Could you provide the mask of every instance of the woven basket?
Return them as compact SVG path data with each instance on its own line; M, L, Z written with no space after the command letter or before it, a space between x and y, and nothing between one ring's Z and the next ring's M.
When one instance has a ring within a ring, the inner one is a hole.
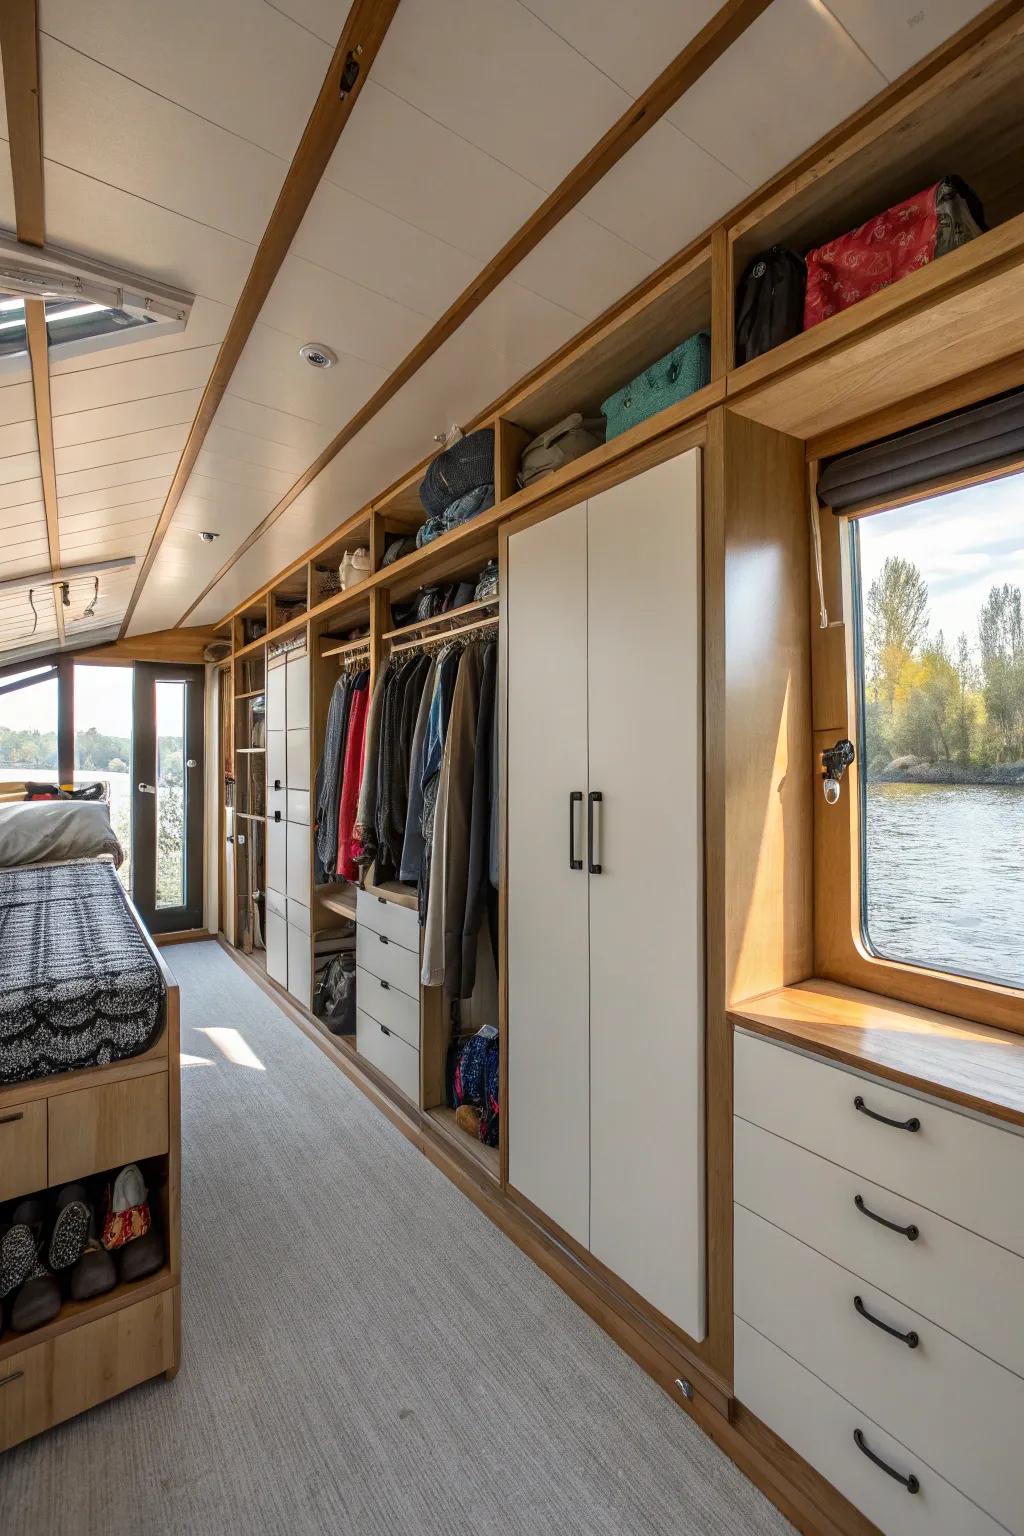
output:
M710 381L710 335L706 332L700 332L686 340L602 403L601 409L607 420L607 440L617 436L705 386Z

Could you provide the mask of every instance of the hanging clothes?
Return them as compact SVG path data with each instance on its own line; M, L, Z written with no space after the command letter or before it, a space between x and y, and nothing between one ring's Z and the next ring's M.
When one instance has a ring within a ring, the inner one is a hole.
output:
M466 889L459 934L455 933L446 911L446 943L454 946L461 942L461 988L458 995L464 998L471 997L475 988L479 932L485 908L491 917L492 941L497 955L497 904L489 878L489 864L492 812L498 801L498 784L492 773L492 752L497 672L497 644L492 641L484 645L478 710L476 722L469 825ZM446 991L448 986L446 961Z
M358 861L363 867L372 863L376 852L376 801L379 746L384 697L394 666L392 661L380 673L375 684L365 727L364 756L353 836Z
M423 801L422 766L424 744L437 670L436 658L432 657L425 680L415 721L410 751L409 796L399 873L400 881L414 884L418 882L423 853L423 839L421 822Z
M339 798L337 842L335 853L335 872L340 879L355 881L358 874L353 833L355 816L364 762L365 733L369 699L369 671L364 671L355 678L350 691L351 701L347 728L344 765Z
M400 662L385 697L379 759L376 825L378 879L395 879L399 872L408 808L410 751L413 731L425 679L430 667L429 657L416 653Z
M316 778L316 793L315 884L323 884L330 880L336 860L338 836L338 814L347 726L352 694L352 678L344 671L335 684L329 705L324 744Z
M461 653L456 645L445 648L439 659L423 750L422 777L423 805L421 827L423 850L418 887L420 924L425 926L429 893L436 803L438 796L445 741Z
M461 657L447 741L448 776L445 788L442 835L443 845L440 898L443 939L440 956L441 980L447 997L460 998L472 992L464 990L462 973L463 951L462 931L466 915L469 875L472 813L476 756L476 738L484 670L484 645L474 641L466 646Z

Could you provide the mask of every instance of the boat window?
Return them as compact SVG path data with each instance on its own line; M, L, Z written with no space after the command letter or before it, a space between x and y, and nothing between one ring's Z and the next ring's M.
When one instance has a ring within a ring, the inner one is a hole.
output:
M866 946L879 957L1022 988L1024 979L1024 474L1014 474L851 521L860 738L862 931Z

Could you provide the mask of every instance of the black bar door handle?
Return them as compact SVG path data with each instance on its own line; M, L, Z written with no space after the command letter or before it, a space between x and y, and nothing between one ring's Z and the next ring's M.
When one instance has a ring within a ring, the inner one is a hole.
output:
M913 1133L920 1131L921 1123L917 1117L912 1117L904 1121L896 1120L868 1108L862 1096L856 1095L853 1101L854 1108L859 1112L883 1124Z
M574 791L569 793L569 866L572 871L583 870L583 859L576 856L576 822L575 809L577 804L582 805L583 797L583 791Z
M911 1241L915 1241L919 1238L920 1232L916 1224L901 1225L888 1219L873 1211L867 1206L862 1196L858 1193L854 1198L854 1204L859 1211L873 1221L891 1230L904 1236Z
M588 796L588 864L589 874L598 875L602 873L602 864L594 860L595 837L594 826L594 805L603 803L603 793L591 791Z
M853 1437L858 1449L876 1466L896 1481L903 1485L910 1494L917 1494L920 1490L920 1484L918 1479L913 1473L906 1475L900 1473L871 1451L866 1442L861 1430L857 1427L854 1431Z
M903 1332L887 1324L875 1316L868 1310L860 1296L856 1295L853 1300L854 1307L858 1314L875 1326L895 1338L906 1344L909 1348L914 1349L918 1347L920 1340L916 1331Z

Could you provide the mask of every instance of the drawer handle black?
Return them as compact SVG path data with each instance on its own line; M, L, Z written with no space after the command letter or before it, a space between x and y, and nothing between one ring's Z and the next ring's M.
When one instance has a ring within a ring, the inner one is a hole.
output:
M23 1377L24 1373L22 1370L18 1370L0 1380L0 1388L12 1383Z
M588 796L588 863L589 873L597 875L602 873L602 864L594 861L595 836L594 831L594 805L603 803L603 793L591 791Z
M389 939L383 935L378 935L379 942L386 945L389 943Z
M381 1031L385 1036L390 1037L392 1033L388 1028L381 1024L379 1027Z
M583 860L576 856L575 816L575 805L582 804L583 796L582 791L572 791L569 795L569 866L571 870L578 871L583 869Z
M888 1229L903 1235L910 1241L916 1241L920 1235L918 1226L912 1223L904 1226L890 1220L871 1210L866 1204L862 1196L858 1193L854 1198L854 1204L859 1211L875 1222L882 1225Z
M0 1124L5 1124L20 1121L24 1118L24 1114L21 1110L0 1116Z
M903 1485L910 1494L917 1494L920 1490L920 1482L914 1473L905 1476L890 1466L873 1452L868 1446L861 1430L857 1427L854 1431L853 1437L858 1449L876 1466L896 1481Z
M277 823L281 822L282 818L282 814L280 810L275 810L273 816L274 821Z
M388 981L381 979L380 984L381 988L386 990L390 990L390 984Z
M912 1117L904 1121L894 1119L874 1111L867 1107L862 1096L858 1095L852 1100L856 1110L877 1121L896 1128L910 1132L918 1132L921 1127L921 1121L916 1117Z
M911 1349L917 1348L919 1344L919 1336L916 1331L903 1332L874 1316L865 1306L860 1296L856 1295L853 1300L854 1307L858 1314L878 1328L903 1342Z
M273 788L276 790L281 790L282 786L280 779L275 779L273 782Z

